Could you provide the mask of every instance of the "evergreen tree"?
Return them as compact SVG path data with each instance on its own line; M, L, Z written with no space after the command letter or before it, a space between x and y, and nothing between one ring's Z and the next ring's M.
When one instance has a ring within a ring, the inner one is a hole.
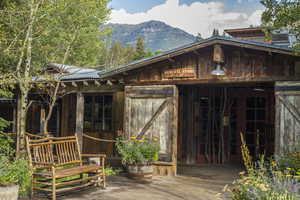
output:
M219 31L219 30L214 28L213 31L212 36L220 36Z
M147 52L145 48L144 40L140 37L137 40L135 49L135 53L134 60L142 59L143 58L147 56Z
M198 33L196 37L196 42L198 42L202 40L203 40L203 38L201 34L202 33Z

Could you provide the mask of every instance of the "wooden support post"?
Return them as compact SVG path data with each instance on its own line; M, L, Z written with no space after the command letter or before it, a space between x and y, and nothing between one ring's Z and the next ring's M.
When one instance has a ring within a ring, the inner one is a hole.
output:
M82 152L83 148L83 129L84 111L84 97L82 93L77 93L77 97L76 112L76 128L75 133L77 134L80 147L80 152Z
M56 111L56 136L60 136L60 106L61 105L57 104Z
M17 109L15 105L13 107L13 121L12 132L15 133L16 133L17 127Z
M47 133L44 133L44 128L46 116L45 107L43 106L41 106L40 115L40 133L45 134Z

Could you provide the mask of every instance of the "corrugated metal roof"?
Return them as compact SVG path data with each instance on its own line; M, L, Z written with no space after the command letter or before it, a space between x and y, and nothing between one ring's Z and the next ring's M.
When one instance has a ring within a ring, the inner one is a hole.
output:
M95 79L99 79L102 71L94 69L81 67L77 66L73 66L55 63L49 63L48 65L52 67L55 67L60 71L64 72L65 75L60 79L64 81L75 80L84 80Z
M293 49L286 47L278 46L270 44L262 43L259 42L242 40L234 38L219 36L215 36L207 39L202 40L198 42L194 42L174 49L165 52L151 57L149 57L132 62L128 64L119 66L113 67L109 69L101 71L101 73L99 73L100 78L104 78L120 73L141 67L145 65L160 61L160 58L162 58L166 57L171 54L175 54L177 52L187 49L187 50L194 47L197 48L197 46L210 42L214 41L220 41L220 43L225 42L231 42L233 46L235 42L239 44L236 44L236 45L241 44L250 45L254 47L261 47L266 48L272 51L273 50L277 50L284 51L289 54L291 54L296 51Z

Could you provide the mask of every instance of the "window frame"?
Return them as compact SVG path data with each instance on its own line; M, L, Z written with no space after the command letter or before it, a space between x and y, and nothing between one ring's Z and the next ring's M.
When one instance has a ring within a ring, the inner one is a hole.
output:
M91 117L91 121L87 121L90 122L91 122L91 127L87 130L84 125L84 132L106 132L113 131L113 121L114 117L113 112L113 107L114 97L113 93L85 93L83 94L84 96L84 123L85 125L86 119L85 121L86 115L86 99L87 97L91 97L91 111L92 109ZM110 107L111 105L110 112L110 117L106 117L105 112L105 98L106 96L110 96L111 98ZM99 115L100 110L102 110L102 114L100 122L101 122L101 127L98 131L96 127L97 117L98 113ZM100 109L100 106L97 110L96 107L96 98L99 97L102 99L102 106L101 104L102 109ZM106 120L110 120L110 129L105 129L106 121Z

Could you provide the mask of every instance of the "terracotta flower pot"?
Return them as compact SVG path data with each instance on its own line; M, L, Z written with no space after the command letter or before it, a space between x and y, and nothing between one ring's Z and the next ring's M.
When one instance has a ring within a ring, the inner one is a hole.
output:
M146 181L147 180L151 180L153 175L153 166L151 165L127 165L128 174L130 178L132 178L136 180Z
M14 184L10 184L12 185L2 186L0 186L0 200L17 200L18 198L19 186Z

